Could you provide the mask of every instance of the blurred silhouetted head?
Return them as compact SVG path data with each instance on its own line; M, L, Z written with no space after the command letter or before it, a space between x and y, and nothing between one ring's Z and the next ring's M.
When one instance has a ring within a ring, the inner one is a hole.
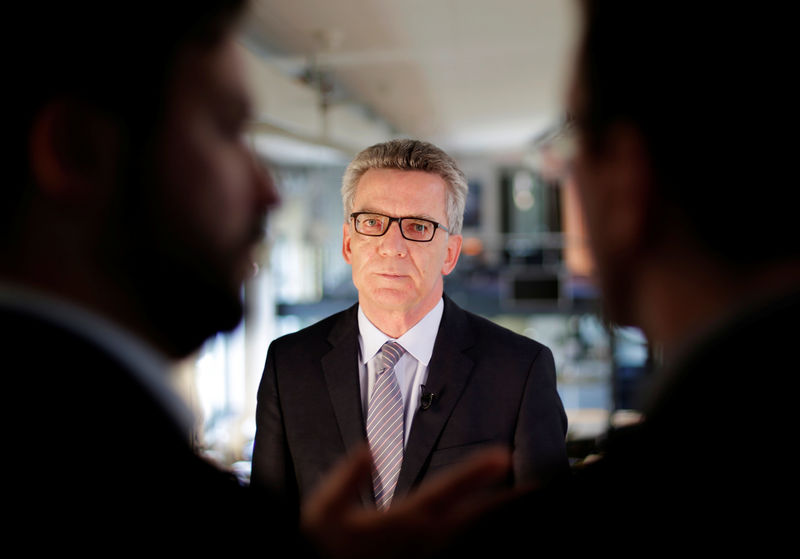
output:
M10 117L5 134L12 140L2 190L2 249L20 261L52 258L42 247L43 216L47 216L63 261L57 264L67 277L78 278L75 267L90 267L109 290L124 294L146 323L146 334L170 354L183 355L197 348L208 335L234 327L242 317L241 283L252 273L252 251L262 234L265 211L276 199L274 187L258 165L244 136L253 111L244 64L233 36L245 3L239 0L124 4L39 2L12 8L7 20L19 27L25 40L11 52L5 97ZM50 274L42 280L53 288L59 274ZM37 246L38 254L21 254L29 246ZM64 258L64 254L79 254L83 260Z
M136 158L152 144L152 137L163 115L167 85L179 52L189 43L212 45L228 32L244 3L242 0L149 2L124 5L106 2L25 2L8 8L7 24L15 28L16 33L3 39L4 51L8 56L6 83L3 94L8 116L4 134L10 141L6 148L8 155L2 197L0 226L5 234L31 193L31 170L28 156L31 126L42 108L48 103L61 98L77 99L108 112L124 131L129 167L121 169L120 174L127 178L142 171Z
M654 219L681 221L705 249L732 265L745 268L767 261L798 258L799 245L793 223L796 168L797 85L794 77L797 51L793 18L788 5L727 3L621 0L583 0L585 27L579 51L576 81L579 92L572 117L594 155L603 155L609 133L619 124L631 125L643 139L655 179Z

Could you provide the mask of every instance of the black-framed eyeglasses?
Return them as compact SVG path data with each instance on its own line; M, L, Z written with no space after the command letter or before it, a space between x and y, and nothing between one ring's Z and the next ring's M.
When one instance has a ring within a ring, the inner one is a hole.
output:
M416 217L392 217L381 214L369 212L355 212L350 215L356 231L362 235L371 236L383 236L388 230L392 222L397 222L402 236L406 239L415 242L430 242L434 237L436 229L440 228L446 232L451 233L448 228L434 221Z

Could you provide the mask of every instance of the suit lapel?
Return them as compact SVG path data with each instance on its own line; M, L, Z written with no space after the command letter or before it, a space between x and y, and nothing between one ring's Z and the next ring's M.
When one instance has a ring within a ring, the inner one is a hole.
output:
M445 306L429 367L426 389L436 395L431 407L426 410L418 409L414 418L406 449L395 495L404 495L410 490L435 446L439 436L459 399L471 373L473 366L473 361L464 354L463 350L473 344L474 336L468 325L465 312L445 296Z
M338 425L347 449L364 442L365 434L358 374L358 357L359 349L356 313L357 305L347 310L331 331L328 340L332 347L330 351L322 356L321 365Z
M343 313L341 320L332 329L327 341L332 345L330 351L321 357L321 366L338 426L346 451L365 444L366 437L361 400L358 359L359 351L357 315L357 304ZM371 485L361 490L361 501L368 506L374 504Z

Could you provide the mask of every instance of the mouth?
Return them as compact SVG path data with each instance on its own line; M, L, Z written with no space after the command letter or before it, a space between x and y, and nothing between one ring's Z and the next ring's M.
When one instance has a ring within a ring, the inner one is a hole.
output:
M402 274L397 273L385 272L380 272L375 274L379 277L390 280L396 280L405 278L406 276Z

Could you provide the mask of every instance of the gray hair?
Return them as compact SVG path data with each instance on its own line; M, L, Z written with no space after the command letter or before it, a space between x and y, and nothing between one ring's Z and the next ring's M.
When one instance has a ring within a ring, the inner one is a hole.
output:
M446 210L448 222L448 228L452 234L461 234L468 187L465 175L457 166L455 160L441 149L428 142L408 139L397 139L373 145L359 152L348 166L344 174L341 191L344 210L345 222L349 221L358 183L366 171L374 168L379 169L416 170L435 174L442 178L446 185Z

